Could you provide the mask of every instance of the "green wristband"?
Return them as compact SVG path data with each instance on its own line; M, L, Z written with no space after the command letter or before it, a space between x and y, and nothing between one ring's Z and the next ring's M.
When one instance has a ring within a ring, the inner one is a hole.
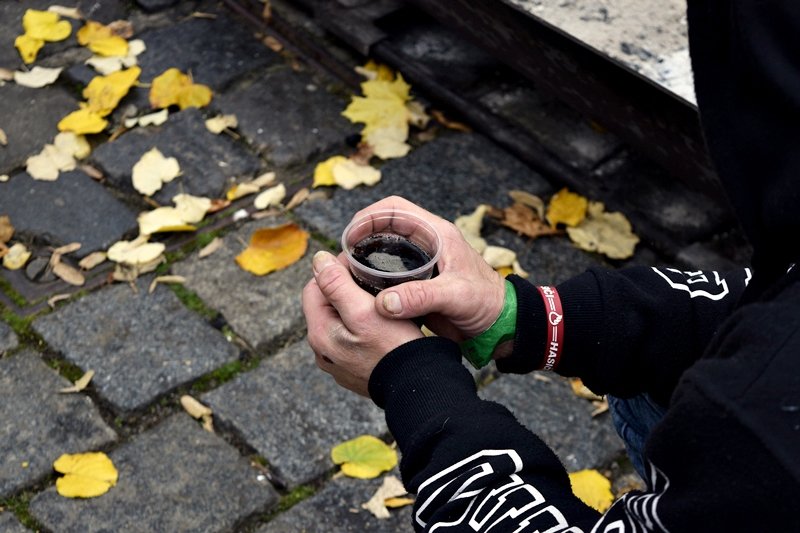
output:
M506 279L505 284L505 295L503 308L495 321L487 330L473 338L467 340L460 343L462 355L477 369L481 368L491 362L493 353L499 344L514 339L516 327L517 311L517 299L514 285Z

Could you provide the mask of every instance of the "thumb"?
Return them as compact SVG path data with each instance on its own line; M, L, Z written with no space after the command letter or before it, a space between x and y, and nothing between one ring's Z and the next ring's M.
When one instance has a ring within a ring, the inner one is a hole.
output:
M448 280L446 276L442 275L428 280L406 282L383 291L375 298L375 307L378 313L384 317L396 319L405 319L423 316L451 308L453 296L452 284L454 280Z
M320 290L328 301L337 311L345 324L350 323L361 310L372 306L372 297L354 283L348 268L344 265L333 255L328 252L318 251L313 258L312 265L315 279Z

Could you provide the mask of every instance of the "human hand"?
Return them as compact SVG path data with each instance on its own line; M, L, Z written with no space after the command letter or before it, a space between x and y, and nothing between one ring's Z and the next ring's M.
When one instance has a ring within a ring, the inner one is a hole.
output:
M355 218L380 209L395 209L411 212L431 223L438 231L442 239L442 250L438 265L439 275L429 280L407 282L384 290L375 298L375 308L380 315L393 319L406 319L425 316L425 324L436 334L458 342L477 336L492 325L502 310L505 296L505 284L502 278L466 241L455 225L398 196L392 196L375 203L357 213Z
M421 330L410 321L388 319L376 313L373 297L355 284L343 259L326 252L318 252L313 259L314 278L304 287L302 299L308 330L308 341L315 354L317 366L332 375L338 384L361 395L368 396L369 377L377 363L389 352L405 343L423 337Z

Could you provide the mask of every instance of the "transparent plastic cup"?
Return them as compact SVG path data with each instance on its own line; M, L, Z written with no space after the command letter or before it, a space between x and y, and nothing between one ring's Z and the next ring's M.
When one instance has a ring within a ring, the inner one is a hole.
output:
M436 264L440 256L441 248L441 237L433 226L413 213L395 210L382 210L371 212L350 222L343 232L341 244L350 266L351 273L357 284L375 296L383 289L409 281L431 279L436 273Z

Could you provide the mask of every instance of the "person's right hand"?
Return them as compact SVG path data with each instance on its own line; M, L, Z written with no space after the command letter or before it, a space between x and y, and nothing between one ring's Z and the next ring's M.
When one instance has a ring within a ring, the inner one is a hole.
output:
M375 203L357 213L355 218L379 209L395 209L411 212L423 218L436 227L442 239L442 250L438 265L439 275L429 280L407 282L384 290L377 295L375 302L377 312L386 318L403 319L425 316L425 325L438 335L459 342L478 335L490 327L501 313L505 296L505 283L501 276L469 245L455 225L433 214L398 196L392 196Z

